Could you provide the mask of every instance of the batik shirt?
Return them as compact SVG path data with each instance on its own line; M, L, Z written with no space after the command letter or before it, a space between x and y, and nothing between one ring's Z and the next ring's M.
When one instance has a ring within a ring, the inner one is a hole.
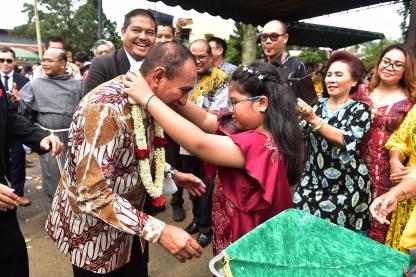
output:
M226 107L228 98L228 75L224 72L217 68L211 67L206 74L202 76L198 76L198 80L194 88L190 93L188 99L208 111L213 110L217 111L221 108Z
M71 264L95 273L108 273L126 264L130 259L130 254L133 236L140 236L143 248L143 238L153 242L157 241L164 227L164 223L142 212L145 196L145 189L141 181L137 167L139 159L135 156L134 149L133 122L130 108L127 102L127 97L123 92L122 79L119 77L100 86L93 90L83 98L75 113L70 127L67 160L67 164L61 177L45 227L47 232L62 253L70 256ZM147 130L153 130L152 125L144 123Z
M335 146L316 131L306 121L302 121L303 131L309 136L310 146L310 153L300 183L294 195L295 207L349 229L358 231L367 230L369 226L370 180L368 169L360 157L358 149L363 137L370 127L370 109L368 105L353 100L331 115L327 107L327 99L324 99L314 107L316 115L324 119L328 124L341 130L345 145L342 150Z

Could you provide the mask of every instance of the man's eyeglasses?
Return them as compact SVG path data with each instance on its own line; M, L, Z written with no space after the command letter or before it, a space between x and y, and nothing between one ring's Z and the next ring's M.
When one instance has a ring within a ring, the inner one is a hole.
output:
M261 96L252 96L254 97L250 97L242 100L234 101L230 100L232 99L228 99L228 107L234 109L236 105L237 104L244 101L253 101L253 102L261 98Z
M194 55L195 59L199 61L200 62L204 62L207 58L209 56L205 55L202 55L198 56Z
M264 42L268 40L269 37L271 41L277 41L281 35L282 36L286 34L271 33L269 34L266 33L262 33L264 34L261 34L261 41Z
M63 60L58 60L56 61L48 59L43 59L42 58L41 63L48 64L56 62L59 62Z
M400 63L396 62L394 63L387 59L383 59L380 63L381 66L386 69L391 66L393 71L400 71L404 69L405 68L405 64L404 63Z
M11 64L15 61L12 59L8 59L0 58L0 63L5 63L5 62L9 64Z

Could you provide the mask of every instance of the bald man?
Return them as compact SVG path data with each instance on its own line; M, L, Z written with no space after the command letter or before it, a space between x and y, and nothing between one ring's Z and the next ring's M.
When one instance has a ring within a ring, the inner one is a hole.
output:
M34 79L23 87L20 91L20 111L26 115L31 116L38 125L43 129L59 137L64 144L64 152L58 161L48 153L40 157L44 192L45 196L45 205L48 211L50 209L57 185L60 178L60 166L64 165L66 154L66 147L68 140L68 131L75 109L83 95L81 81L73 79L70 74L66 73L67 57L65 50L56 48L49 48L45 52L41 62L42 69L46 76Z
M261 45L263 49L264 53L266 57L266 61L272 64L277 67L279 74L280 79L285 83L287 82L289 77L294 78L299 78L303 77L307 75L307 71L305 66L303 62L299 60L295 57L291 57L287 51L285 50L287 42L289 38L286 25L282 22L278 20L272 20L265 24L262 31L261 38Z

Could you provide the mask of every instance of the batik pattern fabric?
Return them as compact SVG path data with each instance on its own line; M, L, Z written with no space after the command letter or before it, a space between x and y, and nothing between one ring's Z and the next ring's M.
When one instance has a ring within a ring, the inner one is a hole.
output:
M288 182L284 158L273 138L257 131L238 132L230 120L232 115L224 109L220 109L220 127L216 134L228 135L241 150L245 159L244 169L217 167L217 176L212 199L213 243L213 250L215 256L232 243L265 221L277 214L293 206L291 189Z
M416 166L416 106L412 106L414 107L410 110L400 126L391 136L387 142L385 148L390 151L399 151L404 159L408 159L406 166L411 167ZM407 249L399 247L400 240L404 229L409 219L411 213L416 204L416 200L412 199L401 201L393 212L391 217L390 224L386 239L386 245L394 248L400 251L407 253Z
M217 68L211 67L206 74L202 76L198 76L198 80L193 90L189 94L188 99L193 102L197 104L205 110L218 110L221 108L226 107L228 98L228 75L224 72Z
M137 169L138 159L135 155L134 146L133 122L130 108L127 102L127 98L123 91L122 78L116 78L91 91L81 102L75 113L70 127L67 160L62 177L59 183L45 227L47 232L62 253L70 256L71 263L77 267L96 273L108 273L126 264L129 260L133 236L140 236L142 245L141 249L145 249L145 242L143 238L153 242L157 241L164 227L164 223L146 214L142 210L146 194ZM149 122L144 123L151 134L153 129Z
M362 158L369 170L371 182L371 192L372 200L387 192L393 185L390 180L390 176L389 151L384 147L387 141L395 130L398 128L413 105L413 104L408 98L380 107L376 107L370 97L371 92L367 85L362 85L358 91L353 97L355 100L366 103L371 107L372 113L372 123L370 129L366 134L360 148L360 153ZM370 220L369 238L376 240L384 245L389 225L379 223L377 220Z
M227 73L228 77L229 78L230 78L232 74L237 68L237 66L226 62L221 63L218 67L221 70L226 73Z
M336 224L355 231L367 231L369 226L370 180L368 169L360 157L358 151L363 137L370 127L370 107L365 104L352 100L330 115L327 105L326 97L318 103L314 108L316 115L322 118L325 122L341 131L345 145L342 149L335 146L315 130L304 120L300 122L305 134L309 137L310 145L310 151L300 183L293 196L295 207Z

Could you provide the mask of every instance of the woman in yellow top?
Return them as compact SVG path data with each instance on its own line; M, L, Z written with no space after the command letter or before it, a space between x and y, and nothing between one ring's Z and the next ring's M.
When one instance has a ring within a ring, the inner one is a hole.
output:
M390 151L390 167L391 173L390 178L393 184L398 184L406 178L416 165L416 105L409 112L400 126L388 140L385 147ZM401 201L393 212L391 219L390 227L386 239L386 245L390 246L403 252L409 252L404 248L399 245L403 231L409 219L409 217L416 203L416 200L411 199ZM393 189L406 195L406 193L401 186L397 186ZM409 159L405 167L402 163L407 160Z

